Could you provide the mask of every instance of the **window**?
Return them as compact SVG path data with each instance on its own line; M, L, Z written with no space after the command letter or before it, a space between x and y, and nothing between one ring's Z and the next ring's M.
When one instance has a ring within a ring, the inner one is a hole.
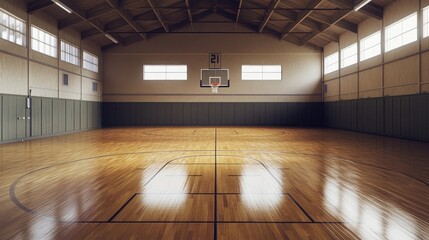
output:
M98 73L98 57L85 51L83 53L83 68L94 72Z
M339 59L338 52L336 52L332 54L326 57L325 56L324 65L324 70L325 74L327 74L338 70L339 66Z
M92 90L93 92L97 92L98 86L97 82L93 82L92 85Z
M72 64L78 66L79 66L79 49L75 46L68 43L64 41L61 41L61 60Z
M282 72L281 65L242 65L242 80L281 80L282 78Z
M385 29L386 39L386 47L385 51L387 52L400 47L417 40L417 13L414 13L390 25Z
M143 68L143 79L146 80L187 80L187 65L144 65Z
M360 61L363 61L369 59L378 55L381 54L381 31L378 31L369 36L366 37L360 40Z
M341 68L345 68L346 67L357 63L357 43L355 43L351 45L342 49L341 52Z
M429 7L427 7L423 9L423 36L424 38L429 36Z
M68 86L69 84L69 75L67 74L63 74L63 84L64 86Z
M56 58L57 56L57 38L53 35L49 33L34 26L32 26L31 29L31 46L33 50L47 55Z
M24 22L16 17L8 13L1 9L0 10L0 30L1 38L3 39L19 45L24 46L25 44L25 32L26 27Z

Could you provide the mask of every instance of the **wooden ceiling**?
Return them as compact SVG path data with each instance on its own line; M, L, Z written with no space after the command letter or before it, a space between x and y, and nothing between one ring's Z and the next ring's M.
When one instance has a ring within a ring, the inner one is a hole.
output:
M298 45L304 45L316 48L320 48L333 41L338 41L340 35L347 31L356 33L358 24L368 18L383 19L383 8L395 0L373 0L357 12L353 9L364 0L57 0L74 11L70 15L58 7L50 0L27 0L27 7L29 14L44 12L57 19L59 29L73 28L81 32L81 39L91 39L105 49L116 45L105 36L109 34L121 44L125 46L137 41L142 41L153 38L161 34L171 34L178 33L187 34L220 33L269 34Z

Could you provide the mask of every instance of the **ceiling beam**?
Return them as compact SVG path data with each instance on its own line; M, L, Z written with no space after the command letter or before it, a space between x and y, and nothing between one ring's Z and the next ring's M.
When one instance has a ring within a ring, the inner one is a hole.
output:
M156 8L158 7L156 5L154 1L155 0L147 0L147 1L151 7L158 19L163 28L164 28L165 32L169 32L169 28L168 26L163 20L162 14L160 10Z
M103 28L105 32L110 32L114 31L119 28L122 27L128 23L123 19L121 18L118 19L114 20L105 24ZM90 30L83 31L81 34L81 38L84 39L97 35L102 34L96 29L88 29Z
M105 35L107 34L104 29L104 25L95 20L88 20L86 17L86 13L73 3L73 1L69 0L61 0L61 1L63 4L71 9L75 15L82 19L82 21L90 23L92 26L102 34ZM122 44L123 43L119 40L121 39L116 39L120 43Z
M141 32L145 32L145 30L142 25L133 21L132 16L131 16L124 10L119 8L118 1L116 0L106 0L109 5L113 8L114 8L117 13L138 33L143 39L147 39L147 35Z
M236 18L235 22L238 23L239 19L242 6L242 0L239 0L239 2L237 10Z
M300 23L303 25L309 28L310 28L314 31L319 31L325 27L327 27L328 24L318 21L316 21L310 18L306 18ZM296 21L293 19L297 19L298 18L298 14L296 12L292 12L289 11L285 12L279 12L277 13L284 17L291 20L292 21Z
M361 12L365 14L378 20L382 20L383 19L384 11L383 7L371 2L367 4L358 11ZM342 8L346 9L349 8L354 9L354 6L358 5L360 3L365 0L328 0L331 2L337 5L340 9Z
M193 23L192 14L191 12L189 0L185 0L185 2L186 6L189 19L189 20L191 24Z
M384 9L382 7L371 2L370 2L359 10L361 12L365 14L378 20L382 20L383 18L384 13Z
M298 15L294 23L289 23L283 31L283 35L282 33L281 40L282 40L292 31L314 11L312 10L302 10ZM313 9L319 6L324 0L317 0L310 2L306 7L306 8Z
M89 20L95 19L106 14L116 11L109 4L103 3L98 5L91 9L87 10L86 15L86 19ZM84 22L81 18L77 18L73 16L71 16L59 21L58 25L60 29L63 29ZM131 3L124 6L119 5L121 9L125 9L125 8L133 5L136 3Z
M115 11L108 4L102 3L104 4L100 4L93 8L88 10L85 14L85 18L88 20L92 20L110 12ZM63 29L83 22L85 21L81 18L76 18L75 16L71 16L59 21L58 25L59 29Z
M277 7L280 2L280 0L272 0L268 8L269 9L266 9L263 22L260 25L258 31L260 33L262 32L268 22L270 18L274 12L276 7Z
M341 19L341 20L335 23L335 26L339 27L354 33L357 33L358 26L355 24L348 21L344 19ZM316 21L324 23L329 25L333 24L333 22L331 18L329 16L323 15L319 13L314 13L308 17Z
M35 1L27 4L27 10L28 14L33 14L46 8L53 5L54 3L50 0L43 0L39 1Z
M335 25L352 12L355 11L352 9L359 3L355 3L352 7L351 5L351 10L345 11L339 11L331 18L330 19L330 24L322 28L321 31L317 32L316 32L313 34L305 36L302 40L302 42L301 44L303 45L307 43L327 30L332 26ZM334 0L337 1L339 0Z

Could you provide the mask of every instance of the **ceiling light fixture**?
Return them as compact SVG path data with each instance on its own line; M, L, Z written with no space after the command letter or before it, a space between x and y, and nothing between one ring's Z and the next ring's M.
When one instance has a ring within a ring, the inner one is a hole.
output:
M71 14L73 12L70 8L60 1L58 0L51 0L51 1L64 10L68 13Z
M109 34L105 34L106 37L116 44L118 44L118 40L117 40Z
M372 1L370 0L364 0L362 1L357 5L354 7L354 11L358 11L363 7L370 2Z

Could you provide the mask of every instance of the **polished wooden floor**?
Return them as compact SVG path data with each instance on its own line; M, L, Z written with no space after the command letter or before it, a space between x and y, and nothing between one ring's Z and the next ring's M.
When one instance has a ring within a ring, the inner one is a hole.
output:
M215 127L143 128L105 129L10 144L0 145L0 239L247 239L429 239L429 143L403 140L327 129Z

